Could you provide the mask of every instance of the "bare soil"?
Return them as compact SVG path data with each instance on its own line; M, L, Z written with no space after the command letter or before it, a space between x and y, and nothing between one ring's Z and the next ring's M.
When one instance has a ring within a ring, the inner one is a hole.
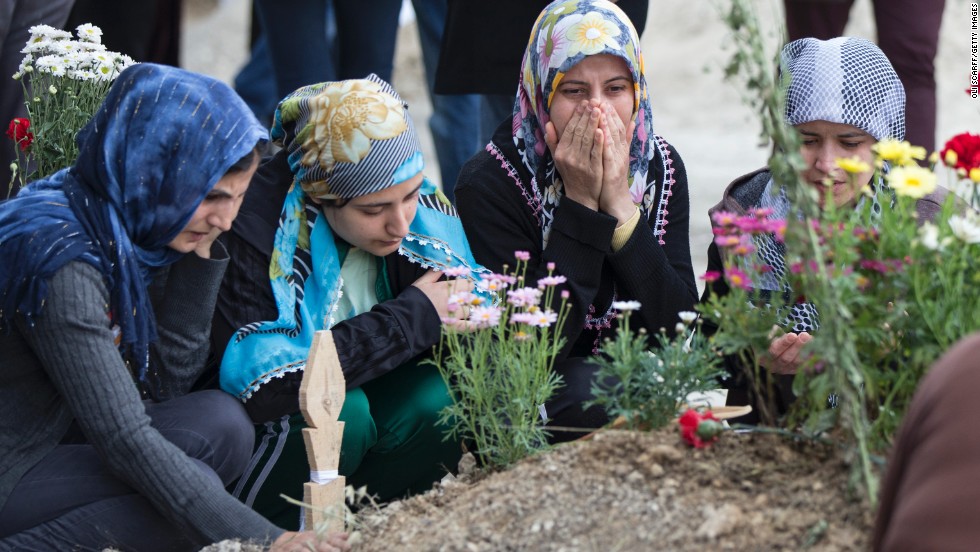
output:
M719 442L705 449L689 449L672 428L653 432L603 431L590 440L565 444L520 462L508 470L487 475L471 469L443 483L429 493L390 504L380 510L362 511L353 540L356 551L597 551L812 550L817 551L866 550L869 546L874 513L848 489L848 466L842 453L834 445L795 442L781 435L725 433Z

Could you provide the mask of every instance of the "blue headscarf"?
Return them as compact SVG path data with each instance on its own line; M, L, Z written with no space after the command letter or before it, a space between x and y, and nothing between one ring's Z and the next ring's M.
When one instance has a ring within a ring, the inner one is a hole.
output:
M326 199L351 199L392 187L418 174L424 168L419 143L405 104L390 85L373 74L366 78L316 84L300 88L279 102L271 137L287 151L293 181L282 208L269 271L270 283L279 313L276 320L254 322L238 330L227 345L220 368L221 389L246 401L267 381L304 369L315 332L332 327L341 294L341 258L332 229L311 196ZM454 208L428 179L423 179L416 214L397 253L414 263L437 270L460 266L470 268L474 280L487 271L476 263Z
M27 186L13 199L0 203L0 325L9 332L15 312L31 323L42 311L48 278L71 261L83 261L101 271L109 289L113 321L120 327L122 347L142 378L147 368L149 344L156 339L155 321L146 288L149 269L175 262L182 254L166 246L182 231L208 192L233 164L267 138L267 132L236 93L226 85L210 77L167 66L138 63L120 73L94 117L77 135L79 154L74 165Z

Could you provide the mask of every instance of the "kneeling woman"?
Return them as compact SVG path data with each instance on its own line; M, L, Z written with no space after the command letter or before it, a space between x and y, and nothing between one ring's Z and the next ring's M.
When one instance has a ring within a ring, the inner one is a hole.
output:
M880 212L880 201L890 201L892 193L870 168L852 179L837 163L837 159L855 157L873 167L873 146L880 140L890 138L902 140L905 133L905 94L903 86L888 59L875 44L862 38L840 37L826 41L810 38L790 42L781 51L782 62L792 77L786 93L785 121L798 131L802 139L800 152L806 165L801 175L806 183L822 194L821 205L859 209L870 202L873 212ZM732 376L727 380L729 405L753 404L753 413L736 421L746 423L769 421L786 412L794 397L791 389L794 376L802 362L804 347L819 324L815 306L807 302L794 304L785 321L786 333L774 338L758 362L768 370L756 379L752 366L744 365L737 356L726 357L726 368ZM755 208L771 209L773 219L785 218L792 210L786 191L776 186L767 167L737 178L729 185L722 200L709 211L745 214ZM758 288L770 292L783 292L778 276L785 273L785 247L771 233L756 239L760 263L773 267L772 275L759 283ZM933 220L946 198L946 190L939 189L932 194L918 200L916 206L919 221ZM723 260L717 244L712 243L708 250L708 271L723 272ZM712 293L727 294L730 288L724 279L719 279L705 290L703 301ZM867 185L871 193L863 196L860 189Z
M94 118L76 135L80 153L73 166L26 186L15 199L0 203L0 445L0 550L197 550L205 544L232 538L273 544L272 551L307 542L315 550L335 550L327 543L316 544L315 534L286 534L238 502L223 488L243 472L253 446L253 429L242 406L220 391L187 392L206 366L209 322L228 255L215 238L230 227L260 157L255 148L266 140L266 132L233 90L211 78L170 67L140 63L121 72Z
M424 176L419 143L405 105L389 84L372 75L365 79L323 83L298 89L279 103L272 136L283 148L260 167L226 243L233 259L220 293L214 326L215 349L222 351L221 388L240 398L259 427L260 440L253 462L235 491L241 499L275 522L295 527L300 515L279 494L300 498L309 473L301 431L298 391L314 331L331 328L347 385L347 395L339 420L345 422L339 471L356 487L364 486L382 501L425 489L455 467L461 452L460 443L444 439L445 428L437 424L441 409L450 404L450 395L436 367L423 363L440 337L452 283L440 279L439 268L462 265L477 270L455 212ZM455 291L470 290L469 282L455 282Z

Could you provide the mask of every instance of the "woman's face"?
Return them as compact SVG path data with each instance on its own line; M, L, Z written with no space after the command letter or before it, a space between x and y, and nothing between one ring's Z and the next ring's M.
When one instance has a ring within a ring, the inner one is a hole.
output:
M835 206L840 207L851 204L863 187L869 183L873 174L873 158L872 147L876 142L875 138L859 128L845 124L819 120L795 125L802 138L801 153L807 166L801 174L806 182L817 189L826 200L832 200ZM868 164L870 170L854 175L849 175L837 165L837 159L856 157ZM831 182L830 186L825 185L827 181Z
M184 254L194 251L200 242L217 229L224 232L229 230L238 212L252 177L258 166L257 154L248 170L229 173L222 177L208 193L184 228L167 246Z
M383 257L396 251L407 234L409 225L415 216L418 203L419 192L423 179L421 171L415 176L394 186L374 193L351 199L341 207L331 206L324 204L323 211L333 231L350 244L379 257Z
M633 80L626 62L620 57L609 54L599 54L586 57L570 69L561 80L551 102L550 116L558 137L560 139L577 106L584 100L597 100L600 104L607 101L622 121L624 126L628 126L632 116L635 101Z

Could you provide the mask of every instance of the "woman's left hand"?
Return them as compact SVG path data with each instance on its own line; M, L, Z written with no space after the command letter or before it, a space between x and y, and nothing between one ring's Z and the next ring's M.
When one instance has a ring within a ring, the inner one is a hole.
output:
M195 248L194 251L198 256L204 259L210 259L211 253L211 248L214 242L222 232L222 229L216 227L211 230L209 234L200 241Z
M599 200L600 210L617 218L621 225L632 217L636 208L630 193L628 180L630 147L635 123L631 121L626 126L608 101L596 106L601 109L599 128L602 133L602 188Z

